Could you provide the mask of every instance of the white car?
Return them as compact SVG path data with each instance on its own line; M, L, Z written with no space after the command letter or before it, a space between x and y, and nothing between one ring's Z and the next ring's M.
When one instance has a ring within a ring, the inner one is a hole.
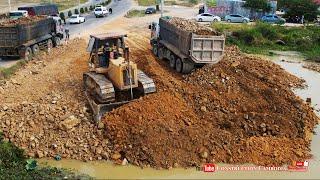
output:
M77 14L72 15L69 19L69 23L71 24L75 24L78 23L78 24L86 22L85 21L85 17L82 16Z
M216 22L221 21L221 18L218 16L212 15L214 14L207 13L204 13L200 14L196 16L196 20L200 22Z
M109 12L108 11L106 7L96 7L94 10L94 15L97 17L95 18L107 16Z

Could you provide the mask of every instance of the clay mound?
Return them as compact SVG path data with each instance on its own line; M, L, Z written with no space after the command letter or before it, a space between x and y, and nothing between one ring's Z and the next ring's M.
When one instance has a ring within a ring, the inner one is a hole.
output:
M120 154L136 165L167 168L180 166L185 167L197 166L207 162L244 163L254 163L260 165L279 165L293 161L310 158L308 133L312 131L318 120L312 109L291 92L291 87L303 86L302 80L285 72L281 67L263 59L244 55L236 47L227 47L224 59L216 65L208 65L188 75L183 76L181 80L172 78L169 72L163 74L163 67L148 58L140 58L138 63L149 62L149 66L142 66L144 71L152 76L158 85L158 93L146 96L133 103L128 104L106 114L104 120L110 141L113 145L112 153Z
M199 35L221 35L220 33L216 31L209 27L204 26L194 21L185 19L184 18L174 17L170 19L169 22L170 23L174 25L180 29L182 29L186 31L192 32Z
M20 25L28 24L36 22L47 18L47 16L39 15L40 16L24 17L20 17L22 18L11 20L13 19L7 19L4 21L0 23L0 26L14 26L19 24Z

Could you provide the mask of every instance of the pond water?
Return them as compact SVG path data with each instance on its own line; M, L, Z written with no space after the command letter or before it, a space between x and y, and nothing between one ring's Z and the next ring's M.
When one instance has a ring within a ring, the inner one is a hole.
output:
M315 129L316 135L313 136L311 147L311 151L313 155L313 158L309 160L309 169L305 172L273 171L217 171L213 173L210 173L199 171L195 168L186 169L176 168L168 170L157 170L150 168L142 168L130 165L126 166L118 166L114 165L110 162L103 161L91 162L85 162L74 160L70 160L64 159L60 161L45 159L37 160L42 164L46 163L48 165L63 168L73 169L77 172L87 174L93 177L101 179L103 178L114 179L162 179L210 179L214 178L223 179L277 179L281 178L290 179L320 179L320 125ZM306 80L308 87L304 89L297 89L293 91L303 99L310 98L312 99L312 105L316 110L320 110L320 73L319 73L303 68L300 62L304 59L299 54L287 52L283 53L279 52L275 52L273 56L269 56L267 57L275 62L291 73ZM218 167L227 166L236 166L238 165L222 164L217 164ZM253 165L247 164L238 166L245 167L243 166L258 167ZM316 112L320 117L320 112Z

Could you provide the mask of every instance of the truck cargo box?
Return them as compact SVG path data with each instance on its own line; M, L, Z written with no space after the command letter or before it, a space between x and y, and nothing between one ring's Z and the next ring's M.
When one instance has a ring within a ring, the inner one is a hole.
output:
M24 10L28 11L28 15L31 16L42 15L46 15L50 16L59 14L58 8L57 5L53 4L47 4L43 5L36 5L32 6L18 7L18 10Z
M0 25L0 48L14 48L22 45L28 42L29 41L40 37L51 33L55 31L55 21L51 18L44 18L36 21L22 24L4 25L6 26Z
M161 41L165 43L169 44L168 48L175 48L175 51L178 51L188 57L196 63L217 63L222 59L223 55L224 48L225 42L225 36L204 35L200 35L177 27L172 24L165 19L160 18L159 23L160 29L160 33L159 31Z

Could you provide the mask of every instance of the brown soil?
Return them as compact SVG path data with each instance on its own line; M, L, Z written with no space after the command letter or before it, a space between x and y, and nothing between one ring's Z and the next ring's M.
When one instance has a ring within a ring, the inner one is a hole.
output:
M216 31L215 31L211 28L204 26L192 20L188 20L183 18L175 17L174 17L170 19L169 22L170 23L177 27L177 28L182 29L186 31L192 32L199 35L219 35L221 34Z
M249 57L240 53L236 47L227 47L224 60L214 66L206 66L188 75L183 76L176 73L167 67L167 62L155 59L150 50L148 33L139 24L134 26L128 34L127 42L130 48L131 59L136 62L140 68L155 80L157 88L157 93L146 96L112 111L104 116L104 123L94 124L90 114L87 109L83 91L82 73L87 71L88 54L85 50L87 44L82 40L75 40L64 46L55 49L49 54L43 54L36 59L30 62L10 79L0 83L0 127L6 138L25 150L30 157L53 157L58 154L65 158L86 160L107 159L112 158L119 161L126 157L131 163L142 166L147 165L154 167L188 167L206 162L251 163L266 165L274 165L288 163L292 160L303 160L310 157L309 142L310 134L318 120L311 108L294 95L290 88L301 85L301 80L287 73L277 65L261 59ZM115 27L120 28L127 27L127 22ZM102 33L108 28L103 27Z
M19 24L20 24L20 25L33 23L44 19L48 17L46 16L31 16L33 17L29 16L31 17L22 17L18 19L13 20L11 19L7 19L4 21L0 23L0 26L13 26Z
M107 134L113 145L113 154L120 154L136 165L167 168L180 166L188 167L207 162L252 163L263 165L280 165L295 160L303 160L310 157L309 140L309 134L317 123L318 119L310 107L297 97L289 88L303 85L303 81L289 74L273 63L259 58L249 57L243 54L236 47L227 47L225 56L221 62L215 65L207 66L197 70L191 74L182 76L170 70L167 66L165 61L155 59L149 49L147 38L133 31L129 36L129 45L131 49L131 59L135 60L140 68L154 79L158 89L158 93L146 96L132 103L123 106L107 114L104 118Z
M309 69L320 73L320 63L318 62L308 62L304 63L303 67L307 69Z
M26 154L31 157L54 157L59 154L63 158L69 158L83 160L87 160L108 159L108 142L103 137L103 131L101 125L98 128L93 122L90 114L85 106L86 100L83 93L83 88L82 75L87 69L88 54L85 52L86 44L85 40L72 40L69 44L53 49L50 54L43 53L29 63L22 69L15 74L12 78L0 83L0 129L4 133L5 139L12 142L19 147L24 149Z

